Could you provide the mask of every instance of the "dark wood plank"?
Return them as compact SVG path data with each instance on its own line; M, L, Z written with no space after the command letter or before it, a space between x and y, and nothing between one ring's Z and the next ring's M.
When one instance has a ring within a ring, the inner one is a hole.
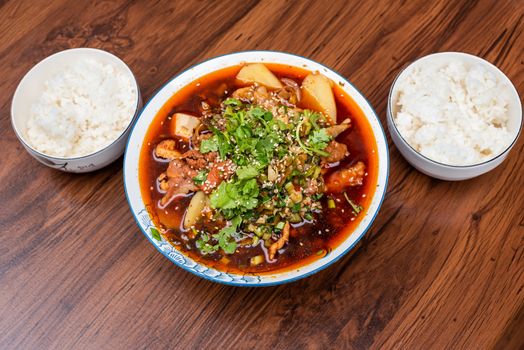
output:
M0 115L0 182L0 348L46 348L314 348L523 348L522 315L524 296L524 139L520 139L506 161L493 172L466 182L452 183L433 180L410 168L390 142L391 164L390 186L384 205L372 228L357 248L335 265L307 279L277 287L257 289L227 287L204 281L172 265L147 242L134 222L124 198L120 160L99 172L83 175L63 174L41 166L24 152L9 125L10 99L22 75L44 56L69 47L99 47L121 56L136 74L145 100L174 74L204 59L228 52L253 49L282 50L310 57L346 75L370 100L384 124L387 93L394 77L407 62L430 52L452 50L470 52L494 62L511 78L522 97L524 93L524 3L520 1L400 1L320 2L239 1L225 2L184 1L105 1L83 2L60 0L46 4L23 1L0 2L2 40L0 44L1 78Z

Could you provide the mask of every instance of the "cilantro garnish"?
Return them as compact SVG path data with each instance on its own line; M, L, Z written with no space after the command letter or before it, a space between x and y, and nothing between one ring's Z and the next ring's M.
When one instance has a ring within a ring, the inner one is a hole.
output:
M316 154L322 156L327 156L330 154L322 150L326 148L331 138L327 133L325 129L314 130L313 133L310 133L307 139L307 144L304 143L301 137L302 128L305 123L311 121L307 117L308 114L303 114L303 117L298 124L295 130L295 138L300 147L308 154L311 155Z
M250 165L240 167L236 170L236 174L240 180L247 179L251 179L256 177L260 174L259 173L258 169L254 166Z
M238 180L240 181L226 183L226 182L221 183L217 189L211 193L210 201L212 208L221 210L228 217L232 217L237 214L241 214L256 207L258 203L259 188L256 179L251 179L249 180Z
M352 208L353 213L356 217L363 209L362 206L359 205L354 203L348 196L346 192L343 192L343 194L347 201L350 205Z
M238 99L234 98L229 98L223 101L223 103L224 105L229 106L240 106L243 104Z
M206 139L201 142L200 148L200 152L204 154L207 153L218 150L218 144L217 139L215 136L209 139Z
M201 170L197 175L198 176L193 177L193 181L195 184L200 186L201 185L206 181L208 173L209 172L205 170Z
M310 134L308 139L310 147L313 149L319 150L323 150L331 139L331 137L327 134L326 129L319 129L321 130L316 130L311 134Z
M213 245L209 243L210 239L210 236L206 233L202 233L199 238L195 243L196 247L199 249L201 253L205 255L210 254L216 252L219 248L219 244Z
M325 150L332 138L328 134L326 121L322 114L309 110L300 110L284 107L274 114L264 107L230 97L222 102L221 112L210 116L207 124L212 134L210 138L202 141L199 149L201 153L217 152L221 159L230 159L235 165L235 173L217 186L209 196L209 205L213 212L213 217L222 221L229 220L225 227L217 228L215 232L200 233L195 244L202 254L220 253L233 254L241 240L254 236L258 239L270 239L271 234L281 232L285 222L297 223L303 220L313 221L317 212L322 208L320 201L322 193L306 196L304 190L311 179L321 182L320 171L320 157L329 155ZM199 186L207 179L207 170L198 173L192 180ZM304 205L303 198L307 198L308 202ZM286 115L282 117L282 109Z

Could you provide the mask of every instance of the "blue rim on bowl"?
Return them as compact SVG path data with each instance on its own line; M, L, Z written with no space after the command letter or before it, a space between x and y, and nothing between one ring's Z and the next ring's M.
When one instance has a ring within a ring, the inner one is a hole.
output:
M368 230L376 217L385 197L389 175L389 152L384 130L377 115L369 102L352 84L335 71L307 58L287 53L274 51L243 51L214 57L199 63L183 71L164 84L152 97L145 106L132 128L124 156L124 169L123 173L126 198L136 222L145 236L157 250L176 265L198 276L211 281L234 286L269 286L292 282L309 276L326 268L340 259L356 245ZM138 159L144 136L137 136L136 132L145 133L159 109L176 91L202 76L222 68L233 66L242 62L262 62L288 64L306 69L311 71L322 70L324 74L346 84L343 88L354 100L359 99L360 103L356 101L363 110L372 128L377 144L379 168L376 190L368 211L356 229L333 252L322 258L296 269L284 272L266 273L261 275L249 274L244 275L222 272L197 262L186 256L161 237L160 241L152 237L151 229L154 225L142 200L138 180ZM135 158L131 164L132 151ZM144 120L146 113L149 121ZM199 69L201 74L195 76ZM179 85L174 83L180 79ZM210 70L207 66L214 66Z

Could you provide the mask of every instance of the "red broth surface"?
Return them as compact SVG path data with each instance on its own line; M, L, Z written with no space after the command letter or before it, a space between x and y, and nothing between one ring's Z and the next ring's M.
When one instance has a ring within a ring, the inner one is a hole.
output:
M329 195L336 201L336 208L330 210L326 204L327 196L322 199L323 210L315 222L297 224L284 251L280 253L276 262L267 262L251 267L249 261L250 257L261 254L261 245L253 247L239 247L237 252L224 258L216 255L201 255L195 245L195 241L181 227L182 218L191 198L191 194L174 200L165 208L159 208L159 202L163 195L157 188L157 177L166 170L169 162L157 159L154 155L154 147L164 139L171 138L172 115L177 112L184 112L199 116L199 106L204 99L218 104L241 86L236 83L235 76L242 67L239 65L213 72L193 82L180 90L171 97L156 115L146 134L139 160L139 179L142 195L149 213L156 226L167 230L162 235L179 250L197 261L222 271L241 273L251 272L256 273L272 272L293 269L311 262L324 256L343 242L354 230L365 215L376 189L378 170L378 155L376 143L371 127L364 114L358 106L338 85L344 83L336 82L333 87L337 106L337 115L338 123L349 117L353 127L337 137L337 141L347 145L350 155L337 167L329 169L328 173L346 165L364 161L367 173L363 185L350 188L346 193L352 201L364 208L357 216L352 213L352 209L342 194L338 195ZM300 84L304 77L311 72L301 68L277 64L265 64L279 78L291 78ZM178 149L183 152L191 148L191 144L178 142Z

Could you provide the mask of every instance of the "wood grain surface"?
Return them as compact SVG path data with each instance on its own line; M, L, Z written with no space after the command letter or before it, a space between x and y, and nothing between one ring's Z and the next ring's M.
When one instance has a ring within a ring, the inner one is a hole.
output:
M236 288L210 283L180 269L157 252L140 231L129 210L122 186L122 158L101 171L83 175L65 174L40 165L23 150L10 126L10 100L19 81L32 66L49 54L71 47L98 47L114 53L126 61L137 76L145 101L174 74L207 58L236 51L255 49L281 50L306 56L333 68L353 82L372 103L385 126L386 99L392 81L403 65L418 57L438 51L462 51L480 56L501 67L524 97L524 4L523 0L414 1L131 1L0 1L0 34L0 109L0 349L95 349L250 348L459 349L523 349L524 341L524 136L520 139L503 165L482 177L462 182L441 182L422 175L405 162L389 138L391 159L390 183L385 202L372 227L358 247L333 266L306 279L291 284L265 288Z

